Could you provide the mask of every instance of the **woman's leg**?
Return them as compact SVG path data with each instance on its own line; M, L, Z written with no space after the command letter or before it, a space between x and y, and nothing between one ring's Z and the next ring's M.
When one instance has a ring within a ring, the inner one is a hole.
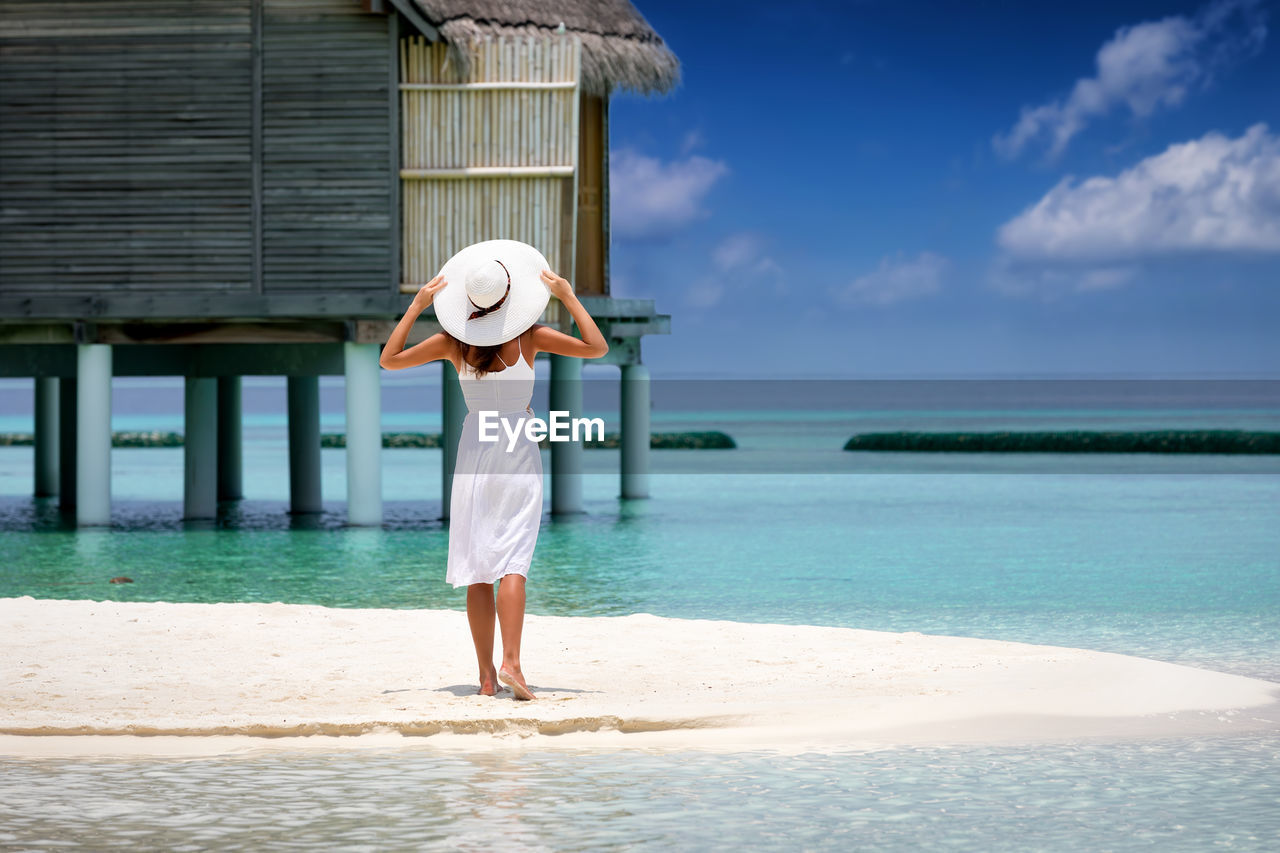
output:
M503 645L503 662L502 667L527 689L520 667L520 646L526 598L525 591L525 577L517 573L509 573L500 578L497 596L497 614L500 625Z
M494 695L497 690L496 682L497 672L493 662L493 651L495 627L495 608L493 583L474 583L467 586L467 612L478 660L481 686L479 693L485 695Z

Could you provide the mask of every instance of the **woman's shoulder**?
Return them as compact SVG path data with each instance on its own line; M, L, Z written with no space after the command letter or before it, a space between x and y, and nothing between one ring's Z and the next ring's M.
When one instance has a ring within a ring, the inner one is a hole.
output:
M447 353L444 358L453 364L455 371L461 372L464 362L462 358L462 354L461 347L458 340L448 333L441 331L445 338L447 346Z
M541 338L545 341L545 336L556 331L554 327L541 323L534 323L521 335L522 341L527 341L531 346L536 346Z

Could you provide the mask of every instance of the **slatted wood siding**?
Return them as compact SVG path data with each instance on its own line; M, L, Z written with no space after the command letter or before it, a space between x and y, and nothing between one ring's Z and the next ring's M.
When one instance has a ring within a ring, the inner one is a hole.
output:
M355 290L394 291L391 208L397 185L392 155L393 135L389 102L394 58L385 16L364 14L357 0L265 0L263 27L263 257L265 290Z
M398 306L397 161L395 151L395 16L364 13L358 0L0 0L0 310L21 316L168 316L340 314L358 304L364 313L383 313Z
M492 39L478 46L470 77L465 79L450 60L446 45L411 36L400 40L402 222L402 291L413 292L431 279L455 252L476 241L499 238L522 240L540 249L555 272L573 281L576 231L576 184L579 144L578 124L581 39L571 35ZM559 323L559 303L553 299L543 321Z
M251 65L251 0L33 0L22 2L5 1L0 13L0 292L156 291L175 288L244 289L251 288Z

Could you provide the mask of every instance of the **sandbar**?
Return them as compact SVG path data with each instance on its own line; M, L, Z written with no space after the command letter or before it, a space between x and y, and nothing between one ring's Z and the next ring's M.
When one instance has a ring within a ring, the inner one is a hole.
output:
M642 613L624 616L578 617L526 614L522 666L537 701L516 700L508 689L495 696L478 696L477 663L463 610L356 609L280 603L181 603L35 599L1 598L0 755L20 757L92 755L210 755L283 748L414 747L481 749L537 746L821 752L938 743L1032 742L1103 737L1145 737L1280 730L1280 683L1133 656L1064 647L918 633L664 617Z

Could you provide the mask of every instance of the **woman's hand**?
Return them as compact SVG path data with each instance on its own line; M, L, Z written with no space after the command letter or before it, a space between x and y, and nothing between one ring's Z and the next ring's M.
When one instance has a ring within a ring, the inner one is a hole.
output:
M551 294L562 302L568 301L574 294L573 286L568 281L549 270L543 270L540 274L543 281L547 286Z
M447 285L447 281L444 280L442 273L438 275L422 287L415 296L413 301L413 305L420 310L424 309L431 304L435 295Z

